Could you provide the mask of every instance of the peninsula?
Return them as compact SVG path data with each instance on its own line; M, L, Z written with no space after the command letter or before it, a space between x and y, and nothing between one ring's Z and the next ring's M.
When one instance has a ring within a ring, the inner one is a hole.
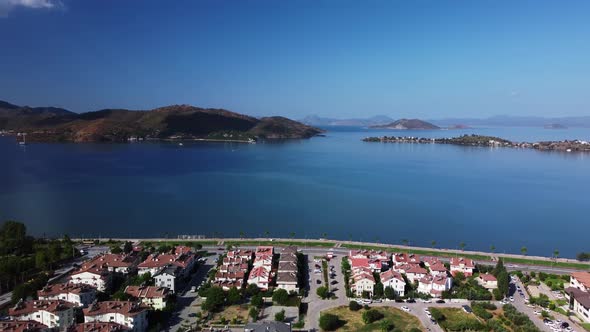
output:
M388 124L370 126L370 128L377 129L383 129L404 130L437 130L441 128L429 122L417 119L400 119L395 121Z
M61 142L119 142L156 139L177 140L217 140L253 142L260 139L286 139L309 138L322 132L322 130L279 116L257 118L221 109L201 108L189 105L174 105L148 110L106 109L87 113L75 113L61 108L17 106L0 100L0 130L9 133L26 133L26 141Z
M404 136L397 136L368 137L363 139L364 142L400 143L436 144L445 144L469 146L496 147L524 148L548 151L581 152L590 152L590 142L586 141L578 140L550 141L542 141L533 143L525 142L515 142L500 138L491 136L473 135L464 135L459 137L447 138L424 138Z

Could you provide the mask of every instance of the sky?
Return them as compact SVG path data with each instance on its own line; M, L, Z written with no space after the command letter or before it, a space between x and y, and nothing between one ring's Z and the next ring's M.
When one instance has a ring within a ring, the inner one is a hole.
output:
M175 1L129 0L0 0L0 99L21 105L63 107L78 113L106 108L148 109L173 104L223 108L256 116L282 115L298 119L310 114L341 118L383 115L432 119L450 117L486 117L500 114L515 115L562 116L590 115L590 1L497 0L493 1L392 0L384 1L312 0L270 1L181 0Z

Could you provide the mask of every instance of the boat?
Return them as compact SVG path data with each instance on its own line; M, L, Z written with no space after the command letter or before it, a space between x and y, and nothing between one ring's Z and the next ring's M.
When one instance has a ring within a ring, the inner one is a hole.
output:
M182 142L177 144L180 146L183 146L183 143Z
M26 145L26 133L23 133L17 136L22 136L23 138L23 140L18 142L19 145L22 146Z

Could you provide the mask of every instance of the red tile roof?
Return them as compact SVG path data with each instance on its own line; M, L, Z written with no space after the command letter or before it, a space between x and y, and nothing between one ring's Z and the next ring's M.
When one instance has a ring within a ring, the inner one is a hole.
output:
M392 270L388 270L388 271L383 272L380 274L380 278L382 283L386 282L392 279L397 279L401 281L404 281L403 276L398 272Z
M64 283L60 284L47 285L36 293L40 297L46 297L55 296L61 294L69 294L67 293L77 294L95 292L95 289L85 284Z
M59 312L71 309L76 305L62 300L35 300L33 301L20 302L14 307L9 309L9 316L18 316L27 315L34 312L42 311L46 311L55 314Z
M11 320L13 321L0 321L0 331L5 332L35 332L37 331L48 330L47 326L35 321L17 321Z
M123 325L115 323L107 322L91 322L89 323L83 323L77 324L68 330L68 332L120 332L127 331L130 329Z
M84 316L90 316L90 317L102 315L110 313L117 313L122 315L126 317L131 317L146 311L146 307L142 306L136 302L126 301L105 301L103 302L97 302L91 305L87 308L83 309Z
M98 255L88 262L90 264L96 264L100 266L116 268L129 267L133 264L133 258L127 255L123 254L105 254L101 255Z
M576 280L587 288L590 288L590 272L573 272L571 275L571 277L575 278Z
M139 268L160 268L165 266L171 264L178 266L184 269L191 264L195 257L193 254L150 254L143 262L138 265Z
M426 274L428 273L426 269L423 268L416 264L413 264L409 269L405 270L405 273L408 274L410 273L415 274Z
M473 260L467 258L459 257L461 258L456 257L452 257L450 263L451 267L456 266L464 265L467 268L474 268L475 266Z
M420 256L415 254L401 253L397 253L393 255L393 261L399 264L400 263L420 263Z
M150 299L153 298L164 298L169 295L169 291L166 287L148 286L127 286L125 289L125 293L135 298L146 298Z
M480 274L479 277L480 278L484 281L486 282L490 282L497 281L496 277L490 274L486 273L484 274Z

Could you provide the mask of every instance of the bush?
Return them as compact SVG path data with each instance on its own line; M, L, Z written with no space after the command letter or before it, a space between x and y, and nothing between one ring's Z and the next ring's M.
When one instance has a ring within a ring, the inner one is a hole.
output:
M259 293L251 298L251 305L255 306L253 307L261 308L264 302L262 297Z
M326 313L320 316L319 323L320 328L324 330L325 331L333 331L341 327L344 323L344 322L340 320L338 316L331 314Z
M484 320L488 320L492 318L493 316L493 315L481 306L477 305L479 306L472 306L473 313L477 316L483 318Z
M289 299L289 295L287 291L284 289L277 289L273 294L272 298L273 302L274 302L280 305L286 305Z
M349 304L349 309L352 311L357 311L363 308L362 307L360 304L355 301L350 301Z
M251 307L249 311L249 315L255 323L257 321L259 313L259 309L255 307Z
M327 287L323 286L319 287L318 288L316 291L317 294L320 298L325 299L329 297L329 292Z
M279 312L275 314L275 321L282 322L285 320L285 311L284 309Z
M432 317L435 321L440 322L444 321L446 318L439 309L435 308L430 308L430 310Z
M371 309L366 311L362 313L362 319L365 324L369 324L384 318L384 314L379 311L375 309Z

